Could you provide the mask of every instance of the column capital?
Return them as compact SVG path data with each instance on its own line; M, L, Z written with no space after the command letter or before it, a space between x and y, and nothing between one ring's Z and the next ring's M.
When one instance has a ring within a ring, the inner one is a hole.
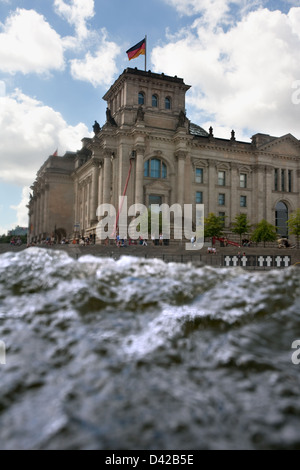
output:
M175 157L177 160L177 161L181 160L185 160L188 154L188 152L181 150L175 152Z
M114 150L109 148L106 148L103 150L103 154L104 158L109 158L113 157L114 159L115 152L114 154Z
M93 168L101 168L102 164L103 164L103 160L98 158L94 158L91 160L91 164Z
M139 144L135 146L135 151L136 149L137 154L141 154L144 155L145 151L145 146L140 144Z

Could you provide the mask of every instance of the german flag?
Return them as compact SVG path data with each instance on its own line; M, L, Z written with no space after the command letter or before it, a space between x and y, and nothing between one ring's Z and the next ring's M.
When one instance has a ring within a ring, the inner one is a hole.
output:
M145 55L146 51L146 40L144 37L144 39L126 51L129 60L136 58L140 55Z

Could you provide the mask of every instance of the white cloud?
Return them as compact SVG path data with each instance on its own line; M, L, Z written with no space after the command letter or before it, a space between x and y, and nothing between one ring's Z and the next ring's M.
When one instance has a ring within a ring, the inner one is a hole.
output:
M54 4L55 10L60 16L67 20L70 25L74 26L78 37L82 39L86 38L89 32L86 24L87 20L93 17L95 13L94 10L94 0L71 0L70 3L67 3L63 0L54 0Z
M1 170L0 179L23 186L32 184L38 170L48 156L53 154L58 146L59 154L64 154L66 150L75 151L81 147L81 138L91 136L84 124L80 123L76 126L69 126L60 114L53 109L34 99L23 94L19 89L7 97L0 97L0 156Z
M18 225L21 227L27 227L28 225L28 208L26 207L28 203L29 199L30 189L28 186L24 186L22 190L22 195L20 203L17 205L11 205L10 208L16 211L16 218L17 220L16 225Z
M164 1L174 7L181 15L190 16L201 15L198 21L210 28L214 28L220 24L224 25L232 23L239 13L242 15L253 8L268 1L266 0L188 0L166 0ZM235 16L230 14L233 8L235 11Z
M4 97L6 93L6 86L5 82L0 80L0 97Z
M73 78L91 83L95 87L101 85L106 86L110 85L113 80L114 76L117 72L117 69L115 59L120 52L120 48L116 43L107 41L105 29L102 30L103 37L101 43L93 56L89 51L86 55L84 59L75 59L70 61L71 67L71 73Z
M0 35L0 70L12 74L19 72L25 74L33 72L39 74L48 72L50 70L62 70L64 66L63 48L61 38L51 27L44 17L33 10L17 9L11 16L7 18L5 24L1 26L3 31Z
M227 134L232 127L239 131L238 140L246 131L272 133L277 136L290 132L299 137L299 120L300 106L293 105L291 101L293 81L299 79L300 43L300 8L293 8L287 15L280 12L261 9L248 13L239 21L226 30L220 28L214 31L207 28L200 22L194 21L193 27L186 31L181 32L181 37L170 41L166 46L153 48L152 59L155 70L183 77L192 87L187 96L187 102L191 109L192 116L201 116L207 123L213 121L214 128L223 129Z

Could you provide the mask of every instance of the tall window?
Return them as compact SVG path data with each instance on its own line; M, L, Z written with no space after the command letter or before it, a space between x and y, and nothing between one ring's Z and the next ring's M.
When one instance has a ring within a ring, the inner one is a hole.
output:
M247 174L240 174L240 187L243 188L247 188Z
M219 171L218 174L218 185L223 186L225 186L225 171Z
M288 217L288 209L285 203L281 201L277 203L275 210L275 223L277 231L278 234L282 237L287 237L288 235L288 227L287 223Z
M247 207L247 197L242 195L241 197L240 195L240 207Z
M292 170L288 170L288 192L292 192Z
M218 203L220 206L224 206L225 204L225 194L219 194L218 199Z
M169 97L166 97L165 100L165 109L169 109L167 110L171 109L171 101Z
M140 105L144 105L145 97L144 93L143 92L139 92L138 95L138 104Z
M157 95L152 95L152 107L158 107L158 99Z
M197 191L196 194L196 204L202 204L203 202L203 193L199 191Z
M203 183L203 169L201 168L196 168L195 171L195 182L198 183Z
M154 159L147 160L144 165L144 175L145 177L158 178L167 178L167 167L165 163L158 159L152 158Z
M277 191L278 191L278 185L279 175L279 171L278 169L274 169L274 190Z
M285 191L285 170L281 170L281 191Z

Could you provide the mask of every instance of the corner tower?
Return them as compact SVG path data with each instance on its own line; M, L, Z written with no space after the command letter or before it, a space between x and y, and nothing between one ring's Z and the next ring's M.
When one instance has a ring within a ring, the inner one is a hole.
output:
M103 98L107 103L107 107L119 128L124 128L133 126L139 119L144 121L145 126L169 130L175 130L178 124L178 116L181 112L185 113L185 95L190 86L185 84L182 78L166 76L167 75L142 71L135 68L127 68L110 88Z

